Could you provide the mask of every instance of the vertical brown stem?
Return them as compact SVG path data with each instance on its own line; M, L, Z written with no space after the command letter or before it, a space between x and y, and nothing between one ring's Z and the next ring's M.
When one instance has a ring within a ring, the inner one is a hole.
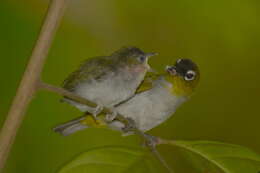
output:
M31 55L30 59L19 86L6 119L0 133L0 173L3 169L10 150L22 121L27 108L29 104L32 99L34 94L37 89L37 83L40 79L41 72L46 58L54 35L61 20L65 8L66 0L51 0L48 10L37 41Z

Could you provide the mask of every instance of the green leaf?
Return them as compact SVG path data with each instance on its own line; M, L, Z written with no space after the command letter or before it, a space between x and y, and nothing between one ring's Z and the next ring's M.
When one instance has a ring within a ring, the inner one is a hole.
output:
M260 173L260 156L254 152L244 147L236 145L223 143L219 142L209 141L175 141L170 144L179 147L190 154L189 157L195 165L200 166L200 170L207 171L219 172L220 171L226 173Z
M133 148L118 146L108 146L110 147L95 148L81 154L63 167L61 169L58 173L102 173L143 173L155 173L163 171L163 169L157 161L150 154L148 150L137 148Z

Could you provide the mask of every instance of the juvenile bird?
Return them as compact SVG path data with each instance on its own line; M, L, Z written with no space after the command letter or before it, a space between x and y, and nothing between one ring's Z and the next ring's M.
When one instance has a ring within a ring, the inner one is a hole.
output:
M152 73L146 75L145 79L138 89L134 97L127 101L123 103L118 105L115 109L116 111L127 118L132 120L135 122L135 126L141 131L145 132L157 126L166 120L175 113L176 109L184 102L188 100L194 91L194 90L198 84L200 76L199 70L196 64L189 59L180 59L176 61L175 66L166 66L165 73L159 75ZM111 122L104 121L104 115L100 115L98 120L93 120L90 116L82 117L68 123L65 123L64 128L56 129L56 132L58 132L65 136L88 127L103 127L105 126L117 130L125 132L126 125L116 119Z
M149 56L150 57L157 54L155 53L145 53L138 48L134 47L124 47L111 54L110 56L103 56L90 58L85 61L77 70L70 74L63 84L63 87L69 91L74 93L91 101L96 103L98 105L97 108L92 108L78 103L65 97L63 100L73 105L79 109L84 112L89 112L95 116L101 111L104 106L111 108L115 105L129 98L134 95L137 88L143 80L147 71L151 69L148 63Z

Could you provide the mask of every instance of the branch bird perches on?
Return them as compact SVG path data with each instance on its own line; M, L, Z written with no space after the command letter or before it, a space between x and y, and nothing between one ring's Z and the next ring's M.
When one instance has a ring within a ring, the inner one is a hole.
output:
M10 108L0 133L0 172L2 172L6 161L8 157L11 148L13 144L18 130L23 120L26 111L31 101L37 90L37 83L40 79L40 78L44 63L47 57L48 52L55 34L63 15L67 3L66 0L51 0L43 23L37 40L33 49L32 53L25 71L16 93L15 97Z
M146 145L154 155L162 164L168 171L172 173L173 171L155 147L160 144L165 144L167 140L156 137L153 136L152 138L154 138L153 141L151 141L151 136L146 134L138 129L139 128L133 128L132 130L144 140L147 145ZM92 107L97 107L97 104L86 99L73 93L66 90L62 88L51 85L43 82L39 82L38 85L39 88L53 92L63 96L65 96L79 103ZM131 123L129 120L122 115L121 114L117 114L116 119L117 119L127 125ZM101 113L110 114L114 112L108 108L104 107L104 108Z
M66 96L80 103L85 104L92 107L98 106L94 103L67 91L65 89L57 87L41 82L40 78L42 70L50 48L51 44L60 22L63 16L67 2L67 0L51 0L43 23L37 40L33 49L32 53L25 71L16 93L16 95L13 101L3 126L0 133L0 172L2 172L7 159L19 128L22 122L27 109L32 99L36 92L40 89L45 89L57 93L61 95ZM156 149L154 145L147 145L151 150L160 162L167 168L169 172L173 172L168 165L164 160ZM133 130L144 139L147 140L146 135L137 129ZM127 123L127 119L122 116L121 114L116 117L122 122ZM106 113L111 113L111 110L106 108L102 111Z

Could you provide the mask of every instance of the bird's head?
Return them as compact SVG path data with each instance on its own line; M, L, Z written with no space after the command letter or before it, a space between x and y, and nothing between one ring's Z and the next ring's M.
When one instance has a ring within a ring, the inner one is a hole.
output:
M125 66L132 68L133 67L138 67L144 70L150 70L150 65L149 67L148 61L151 56L157 55L157 53L146 53L139 49L140 48L134 47L124 47L120 49L111 55L116 58L118 63Z
M190 96L193 92L194 90L197 86L199 82L200 76L199 68L198 67L192 60L188 59L178 59L175 64L176 65L170 66L166 66L167 76L166 80L170 82L173 84L172 91L174 94L182 96Z

